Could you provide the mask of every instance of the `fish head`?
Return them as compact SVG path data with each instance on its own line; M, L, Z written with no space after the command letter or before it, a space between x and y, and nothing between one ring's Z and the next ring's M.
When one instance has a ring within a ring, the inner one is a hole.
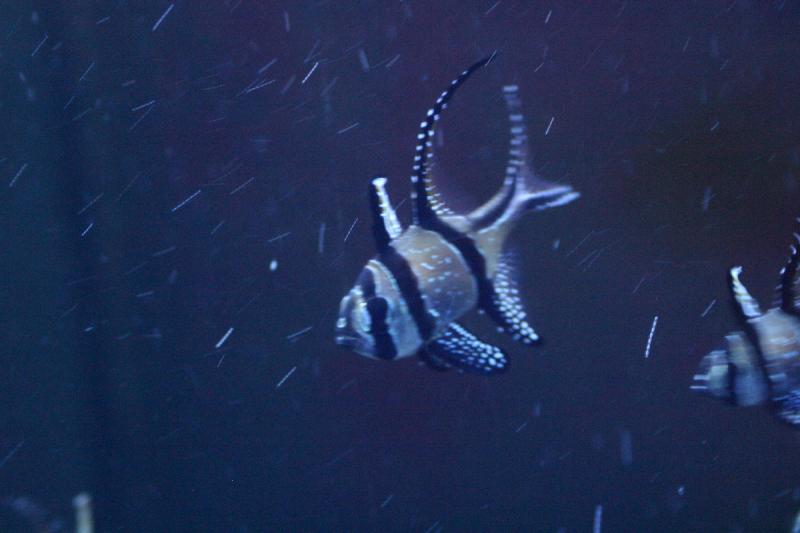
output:
M743 332L733 332L726 336L727 350L714 350L702 359L700 366L699 373L694 376L693 390L707 393L715 397L726 400L740 406L749 406L761 404L767 400L768 394L768 386L759 362L755 348Z
M387 292L396 292L383 283L376 283L376 274L373 267L367 266L362 271L354 285L341 301L339 314L336 325L336 341L339 345L366 356L374 358L391 359L398 355L388 327L393 321L392 313L394 294L383 294Z
M705 393L721 399L731 399L730 378L729 372L730 368L728 353L722 350L715 350L704 356L699 365L698 373L694 375L691 389L695 391Z
M336 344L366 356L372 356L375 349L374 338L370 332L371 326L371 319L368 309L367 301L357 284L341 300L339 313L336 323Z

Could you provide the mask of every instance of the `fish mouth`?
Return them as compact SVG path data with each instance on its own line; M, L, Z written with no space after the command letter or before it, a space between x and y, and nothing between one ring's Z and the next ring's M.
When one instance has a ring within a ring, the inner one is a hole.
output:
M690 385L690 390L698 392L708 392L708 383L709 379L707 374L695 374L692 381L692 385Z
M336 344L344 348L350 349L354 349L357 345L359 339L355 337L346 335L336 335L335 340Z

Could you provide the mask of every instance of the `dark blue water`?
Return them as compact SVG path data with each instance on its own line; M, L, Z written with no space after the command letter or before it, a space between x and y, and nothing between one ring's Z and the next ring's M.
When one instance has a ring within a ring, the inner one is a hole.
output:
M749 289L768 303L798 215L800 152L800 8L796 2L600 3L594 6L560 2L376 2L133 1L19 2L0 5L0 333L3 345L0 378L0 528L4 531L71 531L71 499L84 490L93 496L97 531L632 531L788 531L800 504L799 436L762 409L736 409L688 391L698 360L735 327L725 283L726 267L741 263ZM545 344L531 350L499 336L484 317L466 319L472 330L511 353L512 370L498 377L433 372L411 360L376 362L336 348L332 336L339 301L373 251L366 191L370 176L387 174L395 203L406 197L417 126L440 91L469 63L495 50L499 55L465 86L442 119L438 183L450 205L465 211L489 196L501 183L508 136L501 86L519 84L539 172L582 191L578 203L523 219L513 236L525 301ZM659 317L648 359L643 356L654 317Z

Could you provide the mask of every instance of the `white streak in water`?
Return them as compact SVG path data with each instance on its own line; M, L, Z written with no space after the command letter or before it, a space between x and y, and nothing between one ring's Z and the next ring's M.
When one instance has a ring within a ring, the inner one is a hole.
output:
M15 446L0 462L0 468L2 468L19 450L25 443L25 441L23 440Z
M297 338L306 333L312 329L313 329L313 326L309 326L305 328L303 328L303 329L291 334L287 336L287 340L292 341Z
M16 174L12 179L9 184L9 187L13 187L18 179L26 169L28 165L28 163L24 163L20 168Z
M326 223L322 222L319 229L318 244L318 253L323 256L324 253L325 233L326 227Z
M547 136L549 133L554 122L554 118L556 117L552 116L547 127L544 135Z
M708 314L715 304L717 300L715 299L713 299L703 312L700 317L704 317Z
M356 217L349 229L345 237L344 238L344 242L346 242L349 237L355 226L358 221L358 217Z
M225 221L226 220L223 220L217 224L211 231L210 235L213 235L224 225Z
M77 212L77 216L82 214L87 210L95 203L104 195L104 193L100 193L90 201L81 209Z
M603 509L602 505L597 505L595 509L593 525L593 533L601 533L602 525L602 515Z
M275 241L280 240L290 235L291 233L290 231L276 236L272 238L266 242L271 243Z
M650 351L653 338L658 321L658 316L656 315L653 320L646 347L644 357L649 358Z
M363 48L362 48L358 50L358 57L362 68L365 72L370 70L370 65L367 57L365 52L364 52Z
M280 388L287 379L295 372L297 367L295 365L276 385L276 389Z
M313 73L319 65L319 62L316 62L301 82L301 85L305 84L305 83Z
M190 202L198 196L201 192L201 190L197 190L197 191L184 200L173 208L172 208L171 212L175 212Z
M394 495L395 494L390 494L383 502L380 507L381 508L385 508L390 502L393 499Z
M255 176L253 176L240 185L238 186L229 193L229 195L232 195L238 192L247 186L252 182L255 180Z
M621 463L625 466L630 466L633 462L633 457L632 436L629 430L624 429L620 431L620 449Z
M31 57L35 56L36 54L48 39L48 35L46 34L45 34L42 40L35 48L31 54Z
M348 126L337 131L337 134L342 134L353 129L359 125L359 121L354 123Z
M222 337L216 344L214 349L219 349L227 340L230 336L234 330L234 328L230 327L227 331Z
M154 99L139 105L132 108L131 109L132 112L135 112L150 106L154 105L157 101Z
M174 3L169 5L167 9L165 11L152 27L151 32L155 32L160 25L173 9L174 7Z
M95 66L95 62L93 61L86 70L80 78L78 83L82 82L93 68Z

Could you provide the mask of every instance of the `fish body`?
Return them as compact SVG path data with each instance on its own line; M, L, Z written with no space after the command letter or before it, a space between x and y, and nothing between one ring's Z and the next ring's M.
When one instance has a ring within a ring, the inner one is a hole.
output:
M413 223L406 228L401 227L386 190L387 178L376 177L370 182L369 196L373 217L373 232L378 253L365 265L352 288L342 300L336 330L336 342L365 356L382 359L393 359L417 355L431 367L441 370L454 366L469 371L492 373L505 369L509 364L502 350L477 338L456 321L477 306L516 339L528 344L538 341L538 336L528 322L515 283L511 261L503 251L503 244L514 225L524 213L567 204L580 196L570 187L549 182L536 176L529 165L529 147L516 85L504 87L504 94L511 124L509 159L503 184L492 198L471 213L459 214L449 209L435 189L428 162L433 157L432 142L434 127L447 103L461 84L490 60L484 59L463 72L437 100L420 125L412 180Z
M740 280L741 267L731 268L729 275L729 286L735 302L742 330L733 332L726 336L727 350L716 350L703 357L698 375L694 376L693 390L701 391L739 406L769 405L781 420L795 426L800 426L800 301L798 267L798 246L800 239L795 234L796 243L792 246L789 260L782 270L778 296L779 304L763 313L758 303L748 292Z

